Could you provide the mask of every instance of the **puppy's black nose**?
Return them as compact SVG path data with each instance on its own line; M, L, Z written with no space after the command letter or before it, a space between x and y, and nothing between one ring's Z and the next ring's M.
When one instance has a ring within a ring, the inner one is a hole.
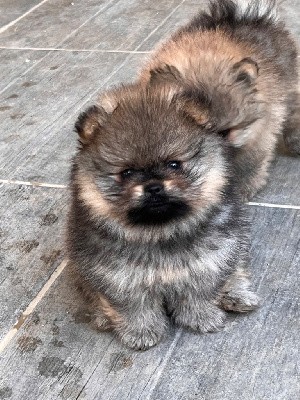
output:
M153 195L160 195L164 193L164 188L163 184L159 183L151 183L147 185L146 185L144 189L145 193L147 193Z

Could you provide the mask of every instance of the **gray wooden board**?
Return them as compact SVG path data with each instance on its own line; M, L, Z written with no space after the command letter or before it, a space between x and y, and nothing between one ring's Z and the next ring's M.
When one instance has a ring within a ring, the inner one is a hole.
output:
M299 1L297 0L286 0L282 2L279 2L280 6L279 8L280 14L285 22L287 27L292 33L294 35L299 38L300 36L300 12Z
M0 27L1 27L10 23L21 16L35 6L41 2L41 0L9 0L11 1L4 0L0 0Z
M50 53L33 69L12 86L2 96L8 99L1 103L4 107L8 105L13 107L2 112L5 118L0 121L0 151L2 155L0 160L1 178L54 183L67 183L70 161L77 145L77 138L73 130L74 124L79 112L96 99L98 91L106 87L131 79L135 76L137 67L140 63L142 55L82 53L69 53ZM9 99L12 93L17 93L19 98ZM92 100L88 98L93 95Z
M300 322L299 299L299 268L300 254L299 241L300 213L293 211L255 208L253 212L252 245L252 259L254 286L258 288L263 301L261 309L245 318L239 317L234 319L223 333L202 338L189 334L184 335L179 342L150 399L174 400L179 399L228 400L242 399L247 400L296 400L300 398L300 372L299 355L300 347L299 336Z
M153 49L158 43L162 42L168 38L173 33L179 28L188 22L201 10L205 9L209 0L188 0L183 3L167 20L164 24L157 29L148 39L139 46L138 51L148 51Z
M0 49L0 57L1 61L0 68L1 73L0 88L0 93L4 92L7 87L11 85L24 73L33 67L39 60L45 56L46 52L44 51L33 51L27 50L19 51ZM2 104L4 100L13 100L19 96L17 94L13 93L11 98L5 99L1 94L0 103L0 112L3 112L8 105Z
M134 50L165 18L181 0L166 0L162 2L154 2L150 0L143 2L136 0L99 1L95 0L87 2L77 1L70 1L50 0L24 18L15 26L2 33L0 39L0 46L29 47L62 47L86 49L96 47L103 49L125 49Z
M142 399L171 400L181 399L226 400L240 399L247 400L297 400L300 395L299 364L299 345L298 334L300 326L298 305L299 297L298 279L300 211L271 209L256 207L249 209L253 220L251 258L253 282L263 300L263 305L257 312L243 316L229 315L225 330L214 334L199 335L177 330L171 331L169 337L158 346L144 353L133 352L121 346L110 333L98 333L88 324L90 317L85 304L74 289L66 271L61 276L38 306L34 313L25 323L1 357L0 393L10 393L10 400L24 399L37 400L67 399L104 400Z
M0 207L1 211L0 226L0 246L1 250L0 265L0 338L8 331L29 303L33 299L62 259L64 243L62 239L63 235L67 194L65 190L61 191L48 188L35 188L27 186L9 185L0 184Z
M289 154L283 154L278 152L270 168L270 174L266 186L250 201L258 202L262 202L287 205L300 205L300 180L299 176L300 166L300 156L293 156Z
M182 0L164 0L163 2L148 0L142 2L137 0L120 0L114 2L104 12L99 14L83 27L77 31L64 42L64 47L69 48L87 48L129 50L133 50L140 45L141 39L145 39L155 30Z
M94 0L84 1L76 0L72 1L66 0L49 0L34 10L14 25L3 32L0 37L0 46L17 47L55 47L65 40L73 31L77 29L99 11L100 12L113 0Z

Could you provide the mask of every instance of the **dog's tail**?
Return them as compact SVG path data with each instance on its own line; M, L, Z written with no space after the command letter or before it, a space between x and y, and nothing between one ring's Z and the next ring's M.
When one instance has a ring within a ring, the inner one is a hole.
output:
M262 18L277 19L278 17L277 0L236 0L234 1L210 1L210 7L215 7L214 3L220 5L233 2L237 9L237 13L242 17L247 18Z
M187 31L218 29L220 27L235 28L241 24L267 24L276 22L278 18L277 1L275 0L210 0L209 5L209 11L201 11L184 30Z

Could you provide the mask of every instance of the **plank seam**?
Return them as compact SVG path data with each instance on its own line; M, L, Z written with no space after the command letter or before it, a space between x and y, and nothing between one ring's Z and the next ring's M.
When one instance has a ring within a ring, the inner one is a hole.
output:
M42 0L41 2L34 6L26 12L19 17L7 24L0 28L0 34L7 30L9 28L14 25L28 15L35 10L48 1L49 0Z
M152 52L150 51L126 50L104 49L81 49L71 48L51 47L47 48L31 47L12 47L0 46L1 51L2 50L6 50L27 51L44 51L51 52L55 51L68 52L80 52L101 53L116 53L135 54L147 54Z
M11 341L22 326L35 309L40 302L42 300L53 284L61 274L65 268L67 264L68 260L63 260L61 264L57 267L45 284L35 297L29 304L12 328L8 332L0 342L0 353L2 353L6 347L10 344Z
M144 397L139 396L139 399L148 400L150 400L150 398L157 385L162 374L178 342L182 334L183 330L182 328L179 328L175 335L175 337L172 342L165 356L162 361L157 368L157 372L155 376L152 381L153 382L150 381L149 389L147 389L147 385L145 388L148 392L146 396Z
M0 179L0 184L15 185L20 185L36 187L54 188L59 189L67 189L68 185L39 182L35 182L15 180L5 179ZM300 206L287 204L263 203L265 202L248 202L244 205L253 206L263 207L270 208L276 208L287 209L300 210Z

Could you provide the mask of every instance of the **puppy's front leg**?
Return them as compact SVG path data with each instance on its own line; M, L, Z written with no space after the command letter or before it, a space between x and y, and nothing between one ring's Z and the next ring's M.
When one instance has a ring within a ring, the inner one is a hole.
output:
M248 275L243 267L243 263L242 263L227 280L219 295L219 303L221 307L227 311L242 312L240 313L252 311L258 307L260 302L259 298L250 288L251 284Z
M121 299L109 301L103 295L99 305L103 314L110 320L110 323L122 343L135 350L146 350L155 345L161 340L166 330L168 323L162 305L162 299L155 295L149 292L140 293L136 292Z
M290 95L290 99L288 107L288 111L289 113L284 125L283 131L283 135L284 141L288 149L293 153L300 154L300 93L295 92Z
M168 292L167 301L168 309L175 324L197 331L204 332L216 331L223 327L226 315L217 305L216 296L218 291L219 275L212 270L206 269L199 266L197 274L191 273L188 279L184 282L178 283L176 287L170 288Z
M223 327L226 315L215 303L213 299L210 300L199 294L188 292L183 295L178 295L173 305L174 307L172 314L172 318L175 324L184 327L203 333L217 331Z

